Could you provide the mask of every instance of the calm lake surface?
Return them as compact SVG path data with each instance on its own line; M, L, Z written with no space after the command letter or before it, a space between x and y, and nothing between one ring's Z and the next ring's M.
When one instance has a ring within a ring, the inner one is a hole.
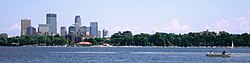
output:
M232 49L226 48L167 48L145 47L139 47L141 48L131 47L0 47L0 63L246 63L250 62L250 48L236 48ZM222 50L226 50L226 52L232 54L231 57L227 58L217 57L209 57L205 56L206 52L211 51L218 52L219 54Z

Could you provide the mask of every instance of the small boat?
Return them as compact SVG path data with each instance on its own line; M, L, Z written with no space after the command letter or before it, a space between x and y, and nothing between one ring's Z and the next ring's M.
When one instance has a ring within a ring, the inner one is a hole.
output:
M214 54L206 54L207 57L230 57L231 54L222 54L216 53L218 54L212 53Z

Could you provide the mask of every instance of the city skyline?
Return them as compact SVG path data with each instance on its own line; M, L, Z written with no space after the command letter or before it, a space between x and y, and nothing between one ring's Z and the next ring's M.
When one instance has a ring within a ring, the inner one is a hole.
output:
M88 0L80 1L82 0L70 1L66 1L56 0L52 1L48 0L36 1L29 0L25 1L22 0L19 1L11 0L6 1L0 1L4 4L0 4L0 11L2 15L0 15L1 18L0 21L4 23L4 25L0 25L0 33L6 33L11 36L20 36L21 24L20 19L31 19L31 26L38 28L38 24L45 23L46 21L46 16L45 14L49 13L53 13L57 14L57 33L60 33L60 27L65 26L67 27L72 25L75 21L75 16L80 15L81 17L81 21L82 25L89 26L89 22L98 22L98 30L101 30L105 28L110 31L109 36L119 31L127 31L125 30L131 31L135 34L142 33L153 33L158 32L177 33L181 33L196 32L203 31L208 29L212 31L226 31L232 33L239 33L250 32L250 10L248 2L250 1L246 0L240 0L236 1L232 0L221 0L217 1L203 0L190 0L186 1L178 0L159 0L155 1L147 0L139 0L135 1L131 0L118 0L120 1L112 0ZM10 3L14 5L9 6ZM21 4L25 2L27 4Z

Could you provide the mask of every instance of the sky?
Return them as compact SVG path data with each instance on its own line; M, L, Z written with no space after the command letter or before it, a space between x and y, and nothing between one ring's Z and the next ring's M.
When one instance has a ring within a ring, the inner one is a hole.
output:
M106 29L108 30L110 35L119 31L132 31L133 34L143 33L147 33L152 34L156 32L177 33L199 32L201 31L208 30L217 32L220 31L225 31L231 33L237 34L242 33L250 33L250 0L0 0L0 33L6 33L10 36L19 36L21 27L21 19L31 19L32 26L37 28L39 24L45 24L45 18L47 13L53 13L57 14L57 32L60 33L60 27L63 26L70 27L74 22L74 18L76 15L80 15L82 20L82 25L89 26L90 22L98 22L99 30Z

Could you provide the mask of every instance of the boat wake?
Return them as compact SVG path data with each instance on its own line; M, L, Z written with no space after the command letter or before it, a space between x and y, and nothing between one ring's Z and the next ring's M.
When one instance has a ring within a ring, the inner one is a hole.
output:
M250 53L231 53L232 56L236 57L249 56L250 56Z
M113 54L118 52L49 52L49 53L62 54Z
M132 54L203 54L205 53L195 52L129 52Z

